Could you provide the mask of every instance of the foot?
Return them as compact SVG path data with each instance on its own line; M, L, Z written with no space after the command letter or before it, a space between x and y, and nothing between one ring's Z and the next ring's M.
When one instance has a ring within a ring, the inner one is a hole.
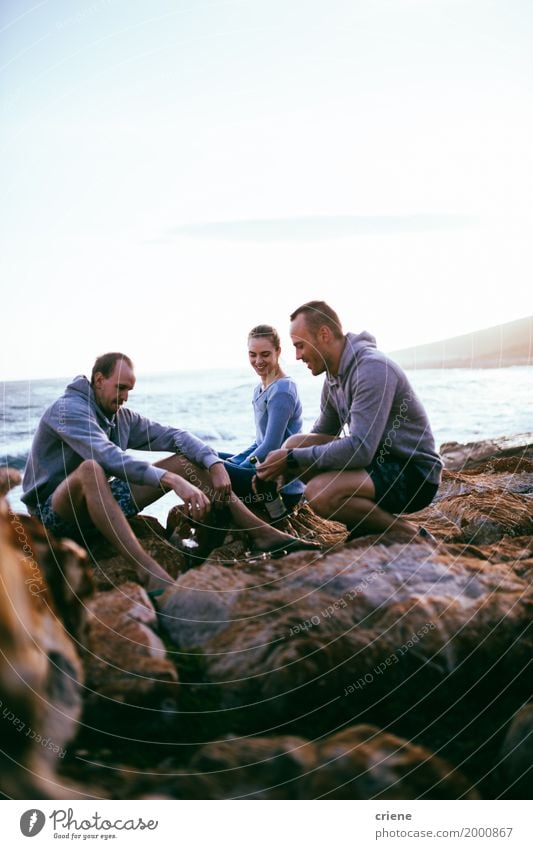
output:
M320 551L321 547L319 543L313 542L286 534L278 534L277 537L265 546L258 540L252 549L252 554L267 554L270 559L278 559L290 553L303 550L314 551Z
M174 584L174 580L163 568L156 564L158 569L154 568L149 572L147 571L143 571L139 578L141 583L149 596L155 597L160 594L159 589L163 592Z

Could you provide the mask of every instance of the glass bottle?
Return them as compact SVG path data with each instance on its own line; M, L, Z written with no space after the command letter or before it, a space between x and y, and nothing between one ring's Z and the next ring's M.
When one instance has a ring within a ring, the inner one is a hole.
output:
M288 515L288 512L282 498L281 494L278 489L276 482L272 480L262 480L256 474L255 481L255 486L257 494L263 496L263 503L272 521L273 520L278 520ZM249 462L255 465L260 461L256 456L249 457Z

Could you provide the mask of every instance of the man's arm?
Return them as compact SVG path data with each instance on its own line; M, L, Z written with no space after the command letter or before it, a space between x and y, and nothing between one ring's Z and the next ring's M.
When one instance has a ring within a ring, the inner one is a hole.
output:
M331 435L334 436L338 434L344 423L340 420L338 412L331 399L331 394L327 380L325 380L322 389L320 407L320 413L311 430L312 433Z
M209 470L213 464L222 462L217 453L208 445L200 439L187 431L162 425L128 409L119 411L129 416L130 422L130 430L128 447L139 450L154 451L168 451L182 454L194 463Z
M314 446L307 448L294 448L293 453L299 465L306 467L312 466L315 471L358 469L367 467L374 457L383 438L385 429L392 407L398 379L395 372L385 362L373 361L369 363L364 363L358 368L356 378L357 382L350 414L350 432L349 436L333 440L325 445Z
M100 425L90 406L85 402L69 399L54 408L47 425L59 440L65 443L78 455L84 459L91 459L98 463L107 473L140 485L157 486L165 473L163 469L158 468L147 462L133 458L112 442Z
M224 503L229 499L231 492L231 482L222 460L214 450L204 442L187 431L175 428L167 427L152 421L130 410L126 410L130 420L130 432L128 446L139 450L162 451L171 451L181 454L195 464L208 470L212 484L214 501L219 504ZM175 484L172 488L177 492ZM167 483L166 479L163 484Z

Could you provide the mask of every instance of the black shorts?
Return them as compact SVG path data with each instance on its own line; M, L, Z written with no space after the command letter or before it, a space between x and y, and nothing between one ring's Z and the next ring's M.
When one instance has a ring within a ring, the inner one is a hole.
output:
M403 462L397 459L380 458L380 463L376 457L365 470L371 476L376 491L375 502L389 513L396 514L417 512L430 504L438 491L438 484L428 482L423 473L411 461Z

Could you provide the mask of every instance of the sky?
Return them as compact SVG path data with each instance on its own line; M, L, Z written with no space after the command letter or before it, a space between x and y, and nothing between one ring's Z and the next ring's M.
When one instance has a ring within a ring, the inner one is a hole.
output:
M0 17L0 266L3 341L0 374L2 381L88 373L96 356L107 350L123 350L133 358L140 373L246 365L246 333L258 322L279 327L286 357L291 358L287 316L304 301L324 298L338 311L347 331L371 330L383 350L392 350L461 334L533 314L533 210L533 5L527 0L155 0L2 0Z

